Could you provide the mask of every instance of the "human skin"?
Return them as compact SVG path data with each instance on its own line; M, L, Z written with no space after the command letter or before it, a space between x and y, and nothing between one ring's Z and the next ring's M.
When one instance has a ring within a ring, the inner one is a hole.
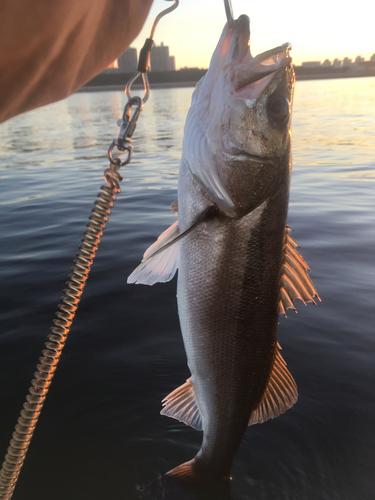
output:
M153 0L1 0L0 5L0 123L14 116L37 107L54 102L69 96L123 53L141 30Z

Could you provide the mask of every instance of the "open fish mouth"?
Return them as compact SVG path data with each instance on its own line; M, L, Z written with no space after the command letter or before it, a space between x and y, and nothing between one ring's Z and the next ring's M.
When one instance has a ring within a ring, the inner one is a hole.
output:
M289 66L292 60L289 52L292 47L290 43L286 43L282 45L264 52L251 59L249 62L242 63L241 67L237 70L235 80L235 88L238 90L271 74L282 68Z
M228 30L228 36L232 36L227 46L227 58L230 57L231 61L224 66L224 70L229 67L232 73L232 80L234 84L234 90L237 92L252 84L255 90L256 85L263 79L265 84L268 84L275 72L283 68L290 66L292 59L290 55L291 44L287 43L266 51L254 57L250 53L250 21L247 15L241 15L235 22L233 30ZM258 97L258 92L254 92L254 98ZM268 75L271 78L267 79ZM264 87L262 84L262 91Z

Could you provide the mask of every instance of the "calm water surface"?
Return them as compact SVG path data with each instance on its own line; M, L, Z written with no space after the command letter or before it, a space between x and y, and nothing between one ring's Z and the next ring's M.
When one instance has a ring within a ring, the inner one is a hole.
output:
M279 338L287 364L299 387L299 401L280 418L249 428L235 460L230 491L200 493L202 499L265 500L373 500L375 493L375 397L375 309L375 78L297 82L293 121L293 171L289 215L289 221L322 300L317 306L298 304L298 312L280 320ZM202 434L160 414L161 399L189 377L179 328L176 301L176 281L151 287L126 285L126 278L138 263L144 250L175 218L168 206L175 199L184 122L193 89L154 90L140 118L134 138L135 151L132 163L123 172L122 190L115 205L13 497L17 500L131 500L139 498L141 488L173 467L193 457L199 447ZM118 131L116 121L121 115L125 101L121 92L79 93L66 100L13 119L0 127L0 216L1 220L0 249L0 456L4 455L96 196L102 183L106 150Z

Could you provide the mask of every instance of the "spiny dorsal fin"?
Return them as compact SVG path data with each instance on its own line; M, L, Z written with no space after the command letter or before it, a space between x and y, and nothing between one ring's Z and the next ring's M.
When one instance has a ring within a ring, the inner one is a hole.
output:
M290 235L291 228L286 225L284 241L285 254L283 272L281 280L280 297L278 308L278 314L283 313L286 317L286 310L291 307L295 312L294 302L298 297L306 306L306 302L311 302L315 304L314 296L320 301L320 298L312 282L307 273L310 269L296 249L299 245L295 241Z
M252 413L248 425L252 425L257 423L261 423L271 418L275 418L293 406L297 400L298 396L297 386L292 376L287 368L284 360L279 352L279 346L277 343L276 354L270 378L262 398L257 408Z
M198 430L202 430L202 421L201 417L195 396L194 388L190 378L186 382L164 398L162 402L163 408L160 413L180 421Z

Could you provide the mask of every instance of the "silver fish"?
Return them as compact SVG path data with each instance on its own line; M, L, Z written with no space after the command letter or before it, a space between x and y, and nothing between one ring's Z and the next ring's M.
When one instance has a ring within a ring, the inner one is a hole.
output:
M206 74L197 85L186 121L178 189L178 221L165 231L147 251L141 264L128 279L129 283L151 284L170 280L178 267L178 305L181 328L191 375L187 382L164 398L162 413L203 431L203 443L195 458L168 473L196 481L229 479L234 456L248 426L279 416L297 401L297 387L280 354L277 339L278 315L293 307L295 299L315 303L316 291L307 274L308 267L300 255L286 225L291 169L291 112L295 78L289 53L291 46L286 44L252 58L249 47L249 17L242 15L235 23L233 29L225 27Z

